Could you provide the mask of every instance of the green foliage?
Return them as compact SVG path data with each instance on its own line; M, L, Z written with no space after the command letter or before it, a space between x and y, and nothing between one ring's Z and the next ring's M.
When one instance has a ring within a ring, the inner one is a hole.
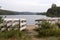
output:
M46 21L45 21L41 22L40 26L41 24L41 29L46 29L50 28L51 25L52 24ZM49 25L50 25L50 26L49 27Z
M12 30L10 31L1 32L0 30L0 38L11 38L15 36L20 37L22 36L22 33L20 31L14 30Z
M56 24L60 29L60 23L58 22Z
M23 33L22 31L17 30L16 32L16 36L21 38Z
M52 24L48 22L44 21L42 22L41 23L39 27L38 28L38 32L37 30L38 34L39 37L43 37L54 36L60 36L60 29L56 24ZM40 28L40 26L41 26L41 27Z
M55 6L57 5L52 5L52 7L48 9L46 15L50 17L60 17L60 7Z
M9 40L14 40L12 39L16 40L14 39L19 40L31 40L32 37L29 35L25 35L27 31L23 31L15 30L10 30L12 31L7 31L1 32L0 30L0 39L2 40L6 40L4 39Z

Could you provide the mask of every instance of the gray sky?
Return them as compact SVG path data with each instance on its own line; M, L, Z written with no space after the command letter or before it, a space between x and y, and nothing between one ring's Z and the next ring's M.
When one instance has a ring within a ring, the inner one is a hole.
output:
M2 9L9 10L22 12L46 12L48 8L50 8L52 6L50 5L54 3L58 6L60 6L60 0L0 0L0 6L2 6L1 10Z

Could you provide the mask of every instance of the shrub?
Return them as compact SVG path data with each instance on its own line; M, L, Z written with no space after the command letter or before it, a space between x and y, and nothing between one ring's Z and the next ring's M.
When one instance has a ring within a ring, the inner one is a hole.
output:
M56 24L60 29L60 23L58 22Z
M0 32L0 38L11 38L15 36L20 37L22 36L22 33L20 31L16 30L12 30L10 31Z
M10 38L14 36L15 32L14 34L14 31L6 31L4 32L0 32L0 37L6 38Z
M60 38L60 29L59 29L55 31L55 36L59 36Z
M39 38L40 37L44 37L53 36L59 36L60 35L60 31L58 26L54 24L48 23L50 22L43 21L43 23L42 21L40 25L41 27L42 28L38 27L38 32L37 30L38 33Z
M16 30L16 36L21 37L22 37L22 31L18 30Z
M50 28L51 25L52 24L46 21L42 21L44 22L40 22L42 23L40 24L42 29L46 29Z

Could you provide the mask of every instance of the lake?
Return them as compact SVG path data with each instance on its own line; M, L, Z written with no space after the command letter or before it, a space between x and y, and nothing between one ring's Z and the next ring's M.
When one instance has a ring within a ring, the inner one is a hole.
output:
M1 16L3 16L3 18L6 16L8 18L25 18L27 21L27 25L35 25L35 20L38 19L43 18L47 18L45 15L0 15Z

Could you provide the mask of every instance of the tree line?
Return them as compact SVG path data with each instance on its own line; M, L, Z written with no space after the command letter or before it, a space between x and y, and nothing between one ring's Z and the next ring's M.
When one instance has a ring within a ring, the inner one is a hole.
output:
M60 7L57 7L56 4L52 4L51 8L48 9L46 13L46 16L53 17L60 17Z

